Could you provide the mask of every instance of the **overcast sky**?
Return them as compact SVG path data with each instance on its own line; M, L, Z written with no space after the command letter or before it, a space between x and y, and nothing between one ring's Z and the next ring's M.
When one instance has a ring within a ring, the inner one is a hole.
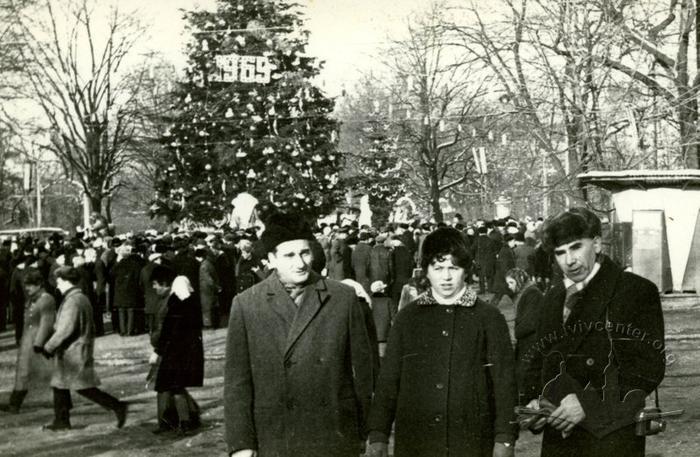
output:
M359 71L366 71L370 68L373 56L377 56L389 35L395 35L405 28L405 22L408 15L425 7L427 0L301 0L300 3L307 5L306 13L311 34L308 52L326 61L322 77L327 91L334 96L344 84L349 88L357 78ZM189 36L185 34L180 9L211 8L215 0L120 0L120 6L129 9L138 9L142 11L141 18L151 37L144 40L143 47L137 52L145 52L151 49L162 52L180 68L184 65L185 57L182 51Z

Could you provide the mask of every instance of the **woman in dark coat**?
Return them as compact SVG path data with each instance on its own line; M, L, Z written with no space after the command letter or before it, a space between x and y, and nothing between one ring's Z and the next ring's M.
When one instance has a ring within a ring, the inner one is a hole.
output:
M512 348L505 319L498 311L479 300L474 292L466 286L465 277L470 258L459 231L447 227L438 229L425 238L421 258L422 268L430 284L429 290L399 312L392 327L370 411L369 426L370 457L386 457L389 436L395 424L394 457L512 457L518 428L512 424L516 399Z
M185 276L175 277L174 270L157 264L153 269L151 276L152 284L158 295L167 299L161 309L162 322L158 330L152 334L152 344L158 360L153 361L159 364L155 382L155 389L158 394L159 426L157 432L175 429L183 435L199 426L198 409L186 390L187 387L201 387L203 383L204 363L202 335L202 315L192 287ZM178 418L178 424L170 424L166 419L166 409L170 403L174 403Z
M528 360L525 359L530 349L536 342L536 334L539 316L542 305L543 295L535 281L523 269L513 268L506 273L506 282L510 290L514 295L515 318L514 335L516 342L515 346L516 376L518 384L519 398L519 403L523 404L531 398L538 396L533 392L525 392L525 370Z

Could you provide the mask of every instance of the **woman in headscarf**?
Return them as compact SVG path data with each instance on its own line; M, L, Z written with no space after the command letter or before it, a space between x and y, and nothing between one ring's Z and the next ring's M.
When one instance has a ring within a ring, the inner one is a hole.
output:
M199 426L199 409L187 391L186 387L201 387L203 383L204 362L202 336L202 315L191 284L186 276L177 276L173 270L163 265L156 265L151 274L152 285L157 294L164 299L158 315L160 324L151 336L151 342L154 348L154 353L151 359L152 364L159 364L155 380L155 387L158 397L158 428L153 432L158 433L175 429L179 434L187 434ZM172 418L167 411L173 403L177 414L177 419Z
M395 432L394 456L399 457L512 457L518 428L513 425L516 397L512 347L505 319L497 309L482 302L466 284L466 272L471 260L461 233L454 228L442 227L428 235L422 244L421 267L430 285L428 290L399 312L390 331L386 352L377 383L369 418L370 457L386 457L389 437L394 424Z
M528 354L536 341L536 332L539 314L542 305L543 295L533 278L525 270L518 268L507 270L505 279L508 287L513 296L513 300L516 312L515 317L514 334L516 341L515 349L516 371L520 399L527 398L533 398L531 393L523 391L525 383L524 378L525 365L532 354Z
M14 414L18 413L28 390L29 380L41 372L50 373L51 365L42 355L44 345L52 334L56 313L56 305L53 296L46 292L44 288L44 279L42 273L37 268L28 268L22 278L26 300L24 311L24 328L17 356L15 382L8 405L0 405L0 409Z

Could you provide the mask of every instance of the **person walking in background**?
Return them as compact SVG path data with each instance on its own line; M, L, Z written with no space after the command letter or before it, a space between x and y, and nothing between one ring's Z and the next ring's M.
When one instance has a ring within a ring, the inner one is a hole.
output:
M235 269L237 294L241 293L261 281L265 276L263 272L264 267L258 258L254 254L253 248L254 244L257 240L256 236L249 233L244 233L238 241L238 245L240 253Z
M144 260L139 256L133 253L133 244L130 242L126 242L119 246L117 253L118 255L116 262L112 270L114 289L114 305L118 309L119 321L119 330L121 336L130 336L138 334L139 330L136 325L137 313L143 313L144 307L144 294L141 287L140 276L141 270L144 265Z
M519 394L519 404L523 404L523 400L532 398L536 396L536 392L526 391L530 386L526 386L525 375L527 357L536 342L536 332L542 305L543 295L530 275L525 271L519 268L512 268L506 274L506 282L513 297L515 312L514 335L516 341L515 350L516 376Z
M95 333L91 307L87 298L77 286L80 279L79 273L72 267L61 267L55 271L56 286L64 298L57 313L53 334L43 347L43 351L47 357L54 358L54 369L51 381L54 405L54 421L43 428L55 431L71 429L70 410L72 406L70 390L74 390L86 398L115 413L118 429L125 424L127 413L127 404L97 388L100 382L94 368L94 360L93 356Z
M495 272L496 258L497 253L495 244L487 234L488 230L485 226L481 226L477 229L479 234L474 245L474 254L478 269L479 285L479 294L484 294L491 291L493 284L493 276Z
M392 249L392 270L394 275L390 293L392 301L397 306L400 301L403 288L411 279L413 272L413 257L408 249L403 242L403 237L398 235L393 235L390 241Z
M152 287L163 302L160 312L159 326L151 335L151 342L155 352L150 363L158 365L154 388L157 393L158 428L153 433L160 433L174 430L185 436L200 426L199 408L186 389L190 387L199 387L203 386L204 366L202 331L202 314L189 281L185 276L175 276L175 272L170 268L162 265L154 265L150 277ZM173 405L177 415L169 415L168 411Z
M396 317L391 330L370 413L369 428L370 457L387 457L389 437L394 426L395 434L394 457L512 457L518 428L512 424L517 395L514 374L513 354L506 321L499 311L479 300L465 282L466 269L471 260L460 232L453 228L443 227L432 232L424 241L421 267L430 285L429 290L402 310Z
M515 258L513 250L515 243L513 236L506 234L504 237L504 243L498 254L496 262L496 268L493 281L493 286L492 290L494 294L491 301L491 305L498 307L503 296L508 294L508 289L505 278L506 272L515 267Z
M42 372L50 372L50 365L42 355L44 345L52 334L56 313L56 305L53 296L45 291L43 275L37 269L28 269L23 276L23 282L27 301L25 305L24 328L17 356L14 386L10 397L9 404L0 406L0 410L16 414L19 410L28 391L29 382L32 376Z
M219 302L219 295L222 290L221 284L211 252L205 246L200 246L195 249L195 257L199 263L199 301L201 305L202 315L202 323L204 328L216 328Z
M365 291L369 293L371 284L370 273L370 254L372 250L372 245L373 240L371 234L367 232L363 232L359 234L359 239L357 244L353 250L351 256L355 282L356 281L361 284Z

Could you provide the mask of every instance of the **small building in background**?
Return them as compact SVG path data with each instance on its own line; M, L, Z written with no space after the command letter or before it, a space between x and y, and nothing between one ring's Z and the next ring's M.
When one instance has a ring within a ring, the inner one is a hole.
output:
M700 293L700 170L627 170L623 171L592 171L577 176L581 184L596 186L611 191L614 210L611 217L612 228L611 245L613 258L636 273L653 281L662 293Z

